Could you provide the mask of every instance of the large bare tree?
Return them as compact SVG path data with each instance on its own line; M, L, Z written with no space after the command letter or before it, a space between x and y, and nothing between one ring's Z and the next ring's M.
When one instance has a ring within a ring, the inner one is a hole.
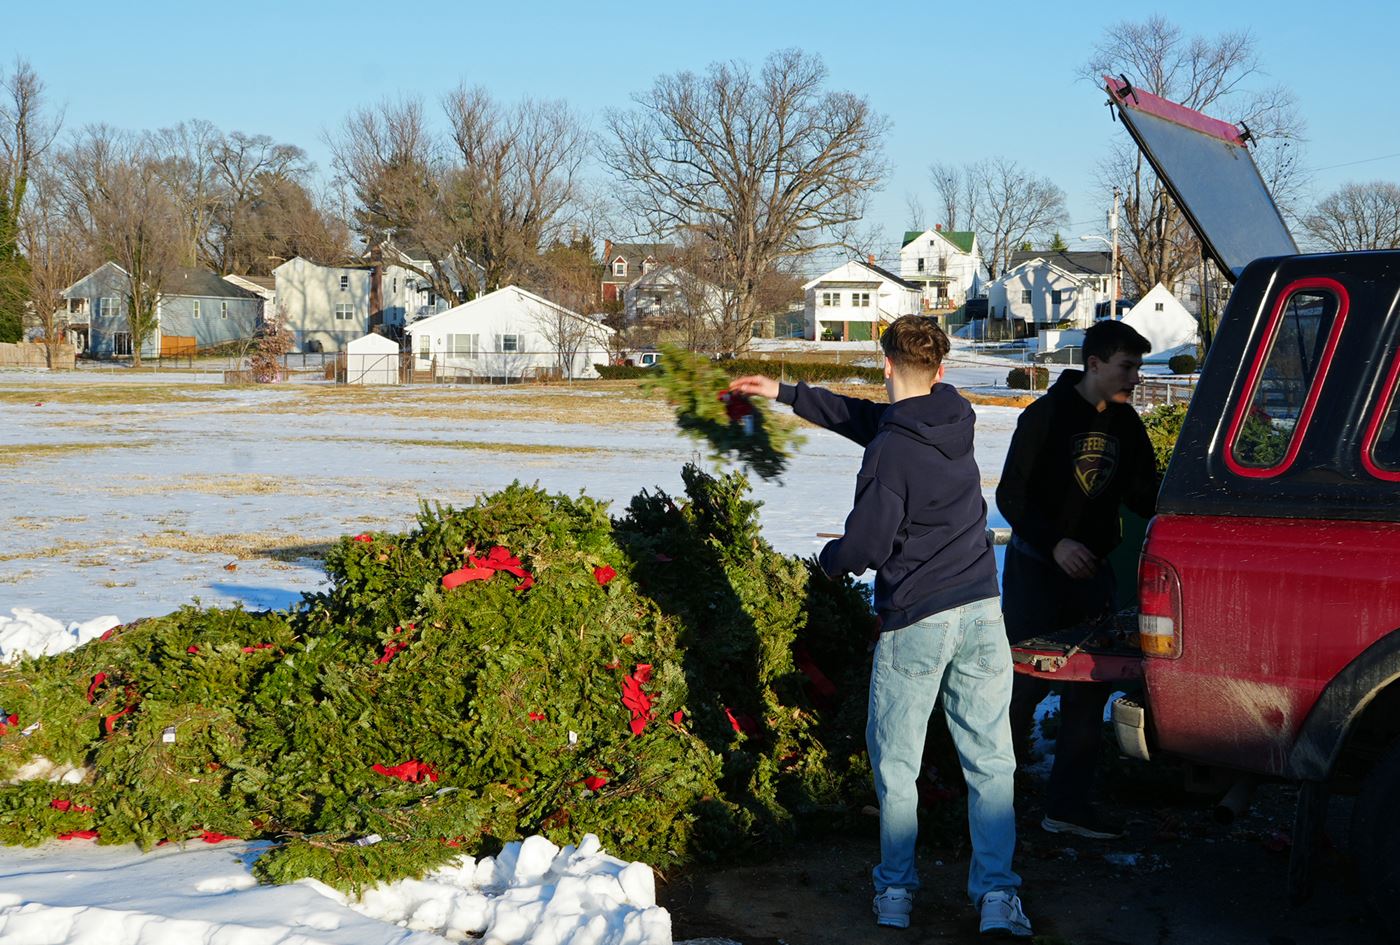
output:
M41 169L32 175L30 194L20 218L20 245L28 265L28 302L40 329L48 368L57 366L59 349L65 343L69 324L67 302L62 295L63 290L80 278L84 270L84 257L79 237L64 210L58 178L50 172Z
M634 97L635 109L608 113L604 161L619 177L620 191L632 215L644 221L650 232L663 236L685 235L708 247L719 264L718 278L736 302L719 342L729 351L746 348L758 313L758 287L764 275L780 259L844 245L839 230L861 221L868 196L886 174L882 143L888 124L860 95L825 89L826 69L820 58L795 49L772 53L757 71L740 62L715 63L702 75L686 71L658 78L650 90Z
M1348 183L1324 197L1303 220L1305 231L1319 248L1334 251L1388 249L1400 247L1400 186L1388 181L1374 181L1367 183Z
M1012 254L1028 242L1044 241L1067 216L1064 191L1047 178L1036 174L1005 157L996 157L967 165L963 172L963 189L969 202L968 216L970 228L977 233L984 261L993 280L1009 266Z
M31 177L57 136L62 119L47 106L44 83L26 60L18 59L8 73L0 73L0 340L19 340L23 314L30 300L28 263L20 246L21 218Z
M163 287L176 272L182 261L181 212L167 185L167 170L158 154L144 137L128 135L100 125L85 128L71 147L60 156L59 166L69 218L77 226L90 250L89 263L112 260L126 273L125 322L130 338L134 366L141 366L141 347L158 327L157 308Z
M354 111L330 140L336 173L353 198L359 234L372 243L387 237L428 257L429 267L414 270L432 282L437 293L450 299L473 291L479 277L471 259L481 266L488 288L522 281L543 247L562 236L571 223L580 166L588 151L588 134L581 120L563 102L524 101L513 106L500 105L484 89L461 87L444 96L442 106L448 129L446 136L434 134L419 99L388 101Z
M1168 99L1248 126L1256 142L1255 158L1284 215L1290 216L1306 182L1300 155L1305 129L1293 94L1282 86L1261 84L1263 73L1254 36L1247 31L1228 31L1213 37L1187 36L1180 27L1157 15L1140 22L1120 22L1104 30L1081 74L1097 85L1105 74L1124 75L1137 87ZM1143 292L1160 282L1170 289L1183 274L1200 267L1200 248L1182 214L1135 146L1121 138L1097 175L1106 196L1117 186L1123 193L1122 227L1123 263L1133 283Z

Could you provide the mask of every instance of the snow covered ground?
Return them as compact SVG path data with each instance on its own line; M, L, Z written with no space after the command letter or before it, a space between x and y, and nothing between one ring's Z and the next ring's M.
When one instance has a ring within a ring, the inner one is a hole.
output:
M697 455L695 444L677 435L666 409L627 390L517 388L348 390L314 382L239 389L174 374L0 372L0 659L75 646L116 624L192 603L284 607L325 581L316 559L322 545L346 533L411 528L420 500L460 505L517 480L608 499L618 511L643 488L681 492L680 466ZM580 849L554 850L540 837L489 862L469 860L425 880L388 886L353 904L317 883L258 888L247 870L256 843L166 849L147 854L77 842L29 850L0 848L0 941L11 943L282 945L349 942L424 945L486 932L485 942L549 945L650 945L671 942L669 916L655 904L650 868L610 858L580 837ZM843 528L861 450L838 436L812 428L784 483L755 483L766 535L780 550L806 556ZM980 405L976 450L989 507L1019 409ZM972 388L991 388L1006 377L1007 364L979 358L950 368L949 381Z

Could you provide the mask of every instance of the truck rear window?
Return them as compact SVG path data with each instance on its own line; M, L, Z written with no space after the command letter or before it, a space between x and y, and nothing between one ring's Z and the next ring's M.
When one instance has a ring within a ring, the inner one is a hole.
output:
M1380 391L1380 397L1369 423L1363 440L1362 455L1363 464L1372 475L1385 480L1400 481L1400 350L1397 350L1392 360L1388 375Z
M1277 475L1292 462L1317 399L1346 314L1346 294L1341 285L1329 279L1306 279L1283 289L1251 372L1248 395L1237 407L1231 430L1228 466L1239 475L1258 477Z

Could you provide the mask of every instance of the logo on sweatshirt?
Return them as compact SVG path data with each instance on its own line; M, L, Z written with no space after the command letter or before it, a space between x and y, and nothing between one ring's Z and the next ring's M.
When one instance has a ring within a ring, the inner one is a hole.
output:
M1102 433L1084 433L1072 439L1072 463L1075 479L1085 497L1094 498L1104 491L1112 479L1118 463L1119 445L1116 438Z

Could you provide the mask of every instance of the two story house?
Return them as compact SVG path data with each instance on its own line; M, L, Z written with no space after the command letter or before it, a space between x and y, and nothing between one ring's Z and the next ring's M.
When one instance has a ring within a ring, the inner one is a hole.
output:
M811 340L871 341L878 337L881 326L904 314L917 314L921 311L923 287L878 266L871 258L864 261L852 260L805 284L804 336Z
M933 229L921 231L907 231L904 235L900 256L900 277L921 287L923 312L946 312L959 308L967 299L979 296L982 292L984 267L975 231L945 231L937 224Z
M264 314L264 300L260 295L226 280L211 271L182 267L165 276L156 305L156 324L150 335L141 342L142 358L171 354L189 354L227 342L252 339ZM128 316L131 276L115 262L107 262L64 290L69 331L81 351L98 358L124 357L133 355L133 340Z
M664 263L675 250L671 245L662 243L614 243L605 240L603 256L604 268L600 286L600 298L603 303L615 303L623 300L626 287L641 277L646 275Z
M1097 304L1108 300L1109 286L1107 254L1047 253L1043 256L1028 252L1015 254L1010 267L989 285L987 295L988 315L995 322L1003 322L1002 329L994 333L1023 338L1041 329L1067 321L1072 328L1086 328L1094 322ZM1076 264L1064 258L1074 256L1094 257L1103 256L1104 260L1089 260Z

